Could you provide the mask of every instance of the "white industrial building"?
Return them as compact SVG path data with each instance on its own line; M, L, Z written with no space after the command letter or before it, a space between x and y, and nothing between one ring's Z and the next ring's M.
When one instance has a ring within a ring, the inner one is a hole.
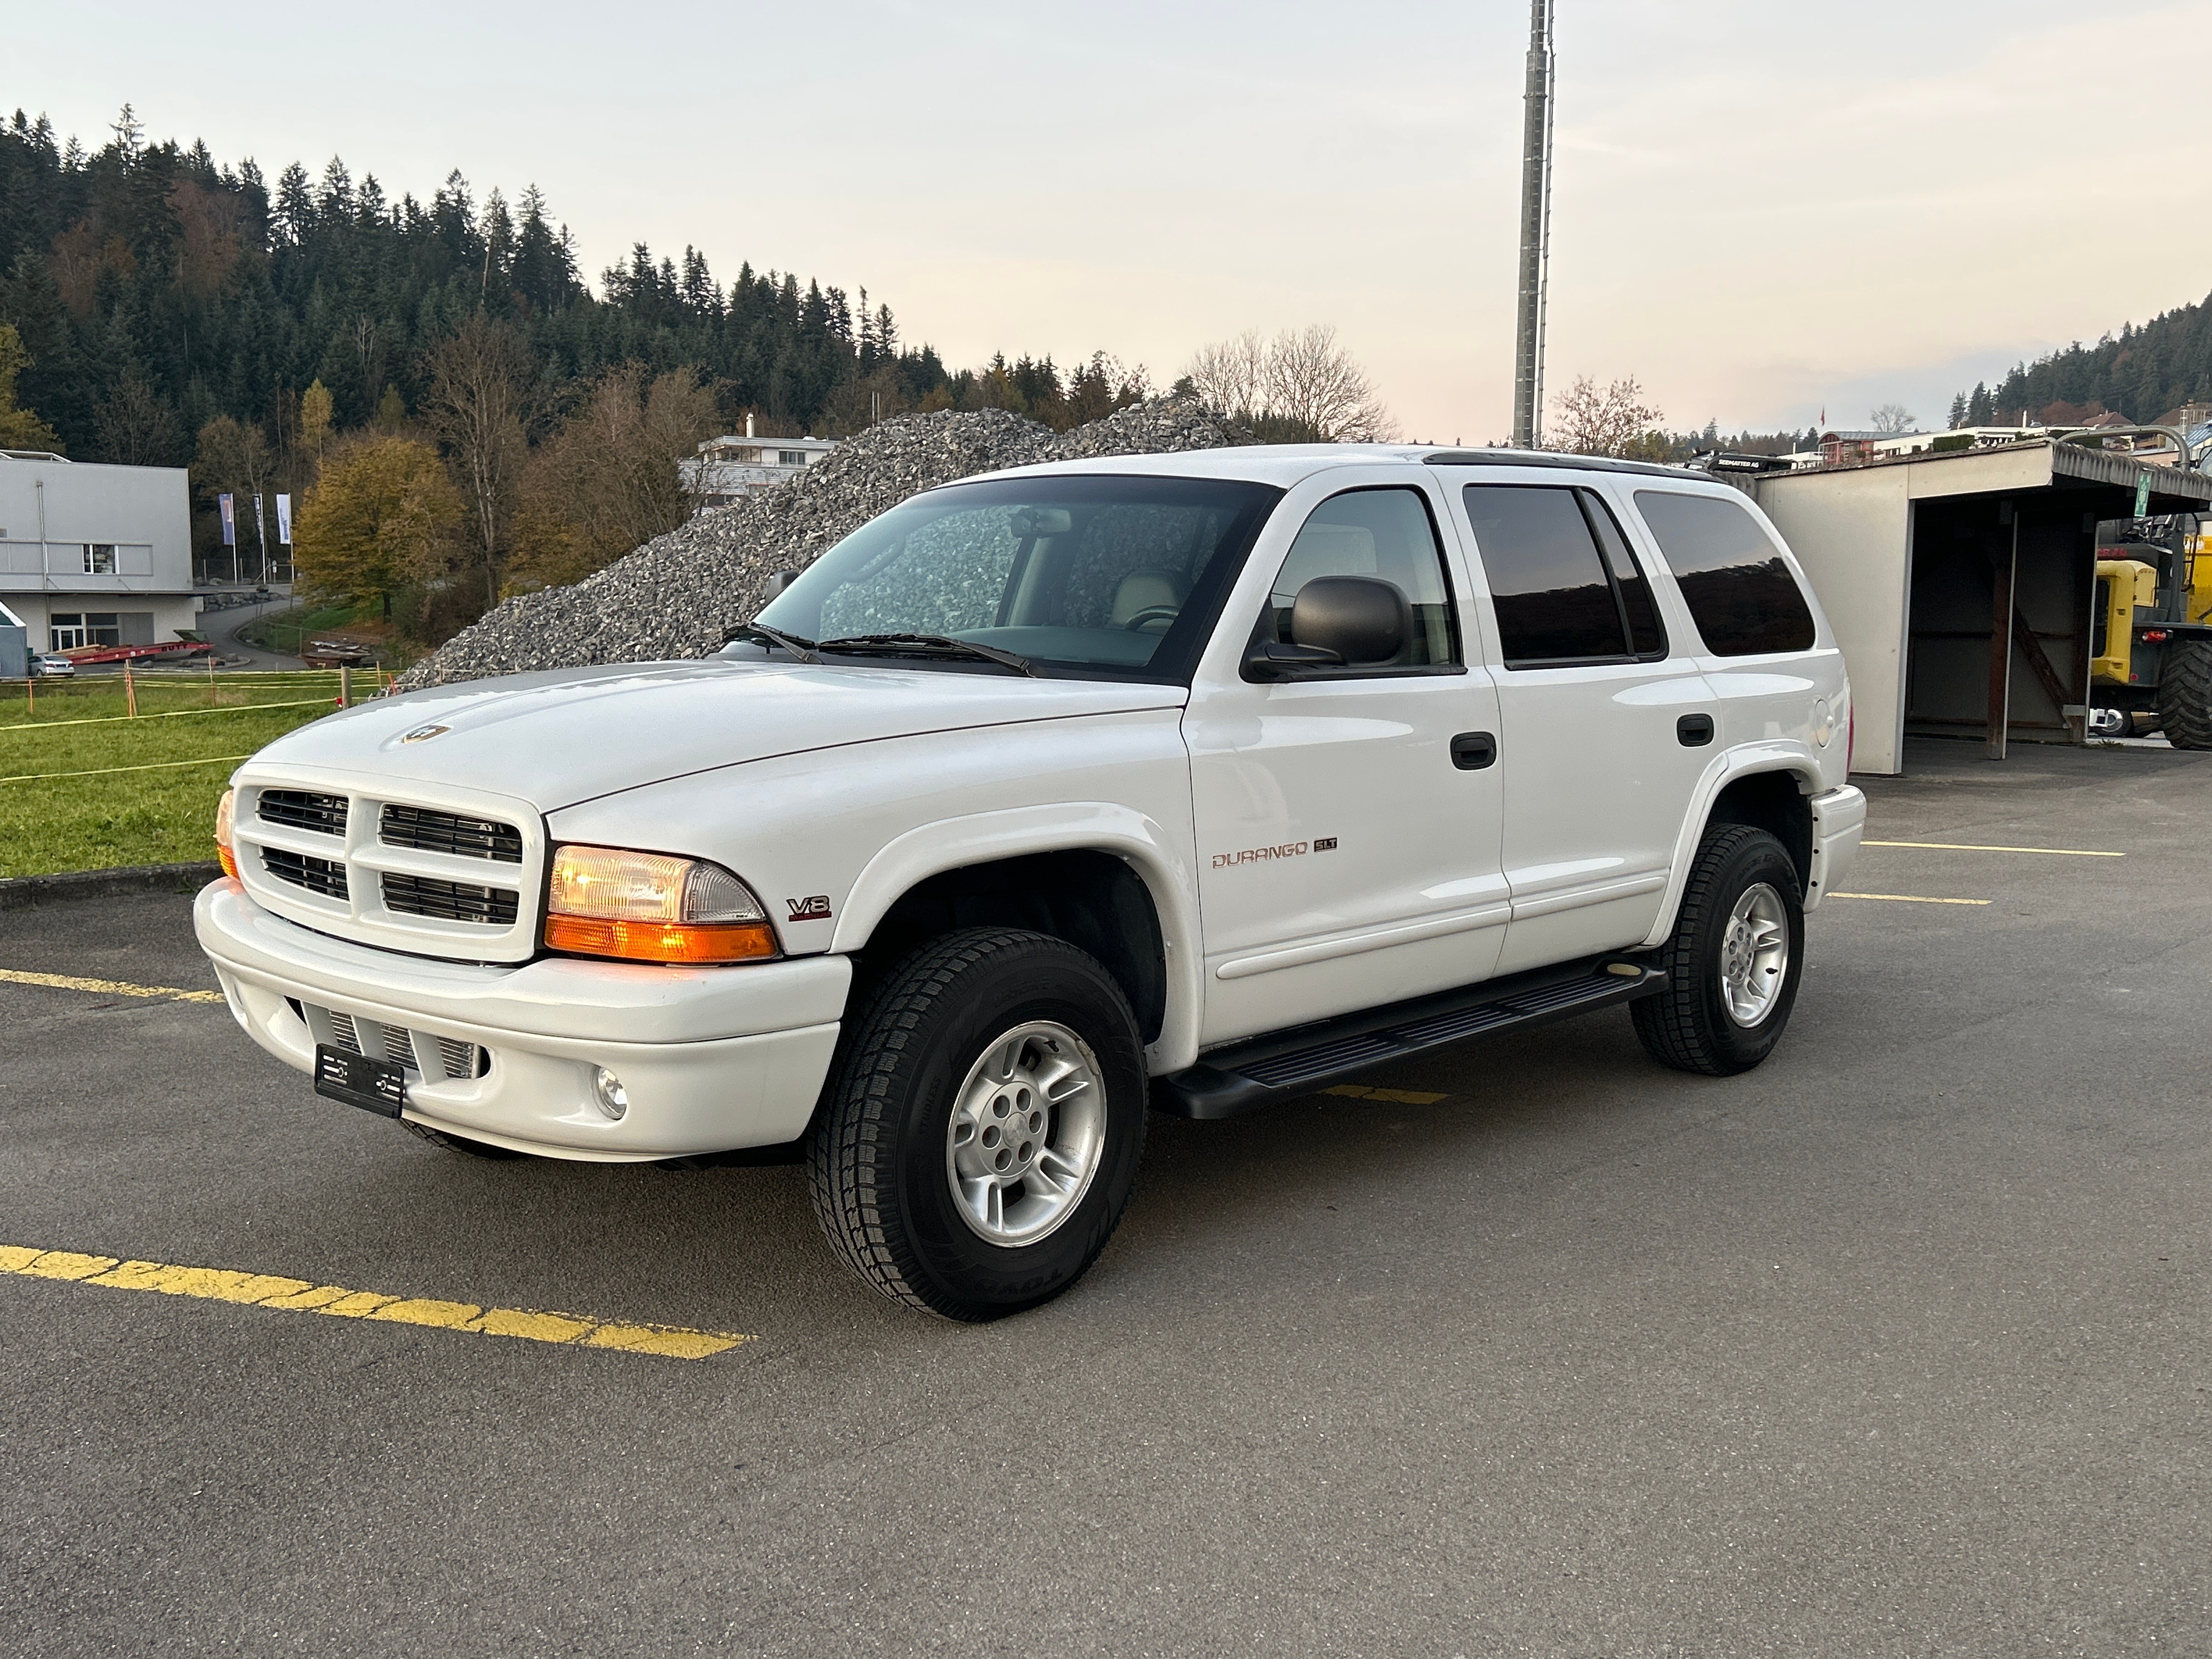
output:
M765 438L754 435L752 417L748 416L745 434L721 435L700 443L696 457L680 459L678 465L684 488L700 507L727 506L750 492L783 483L824 459L838 447L838 441L812 438Z
M189 479L185 469L76 463L44 452L0 451L0 604L21 621L32 651L58 651L94 645L151 644L167 641L196 628L201 602L192 590Z

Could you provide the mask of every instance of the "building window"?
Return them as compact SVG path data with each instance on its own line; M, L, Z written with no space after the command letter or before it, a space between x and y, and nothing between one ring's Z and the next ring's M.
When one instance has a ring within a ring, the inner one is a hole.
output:
M81 647L85 645L84 618L81 613L53 613L48 619L50 650L61 651Z
M114 544L82 544L82 569L84 574L113 574L117 573L116 550Z
M87 613L83 617L85 643L95 647L118 646L122 643L118 613Z
M781 450L778 452L779 465L787 467L804 466L806 463L805 451Z

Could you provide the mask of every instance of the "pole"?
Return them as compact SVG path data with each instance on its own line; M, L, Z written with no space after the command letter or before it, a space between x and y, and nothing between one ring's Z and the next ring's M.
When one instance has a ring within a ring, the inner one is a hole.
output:
M1985 755L1990 760L2006 759L2008 733L2010 675L2019 535L2018 514L2014 502L2000 503L2000 526L2009 530L2008 546L1992 570L1992 607L1990 652Z
M1512 442L1518 448L1534 448L1540 440L1545 309L1547 293L1548 227L1551 179L1552 99L1555 74L1552 40L1553 0L1533 0L1524 93L1524 138Z
M124 665L124 675L126 696L126 713L128 717L135 718L137 714L137 708L133 664L127 659Z
M350 706L350 671L349 665L342 663L338 670L339 678L338 706L343 708Z

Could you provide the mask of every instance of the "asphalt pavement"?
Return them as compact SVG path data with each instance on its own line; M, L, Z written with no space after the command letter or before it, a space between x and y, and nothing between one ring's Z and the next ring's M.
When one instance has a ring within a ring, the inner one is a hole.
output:
M27 980L211 990L181 896L147 896L1 914L0 1245L256 1273L453 1305L544 1310L750 1338L694 1360L0 1273L0 1654L1379 1654L1561 1656L2201 1655L2212 1652L2207 985L2212 969L2212 757L2134 748L2024 750L1994 765L1966 745L1923 745L1905 781L1868 781L1874 839L1950 845L1869 847L1844 890L1816 914L1793 1029L1765 1068L1734 1080L1690 1079L1646 1061L1622 1010L1469 1045L1367 1079L1383 1097L1322 1096L1224 1125L1152 1118L1145 1171L1123 1228L1089 1279L1054 1305L987 1328L951 1326L878 1301L831 1260L793 1167L679 1170L462 1158L333 1102L249 1045L221 1005Z

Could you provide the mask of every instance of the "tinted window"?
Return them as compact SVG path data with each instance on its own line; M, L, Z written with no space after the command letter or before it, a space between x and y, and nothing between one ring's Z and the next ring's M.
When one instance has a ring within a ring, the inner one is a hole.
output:
M1322 576L1377 576L1396 586L1413 607L1414 635L1393 667L1414 668L1453 665L1458 661L1455 635L1436 531L1423 495L1413 489L1388 488L1347 492L1325 501L1305 520L1273 582L1270 599L1277 641L1290 643L1291 609L1298 591L1305 583Z
M1670 566L1707 647L1715 655L1729 656L1808 650L1814 643L1815 628L1811 611L1778 549L1746 508L1724 499L1638 489L1635 502Z
M1586 514L1601 544L1618 585L1622 608L1629 627L1633 652L1639 656L1664 656L1665 639L1649 583L1638 566L1609 507L1591 491L1578 492Z
M1629 655L1613 582L1575 491L1568 488L1515 485L1468 485L1463 496L1498 615L1502 654L1509 666L1595 658L1618 659Z

